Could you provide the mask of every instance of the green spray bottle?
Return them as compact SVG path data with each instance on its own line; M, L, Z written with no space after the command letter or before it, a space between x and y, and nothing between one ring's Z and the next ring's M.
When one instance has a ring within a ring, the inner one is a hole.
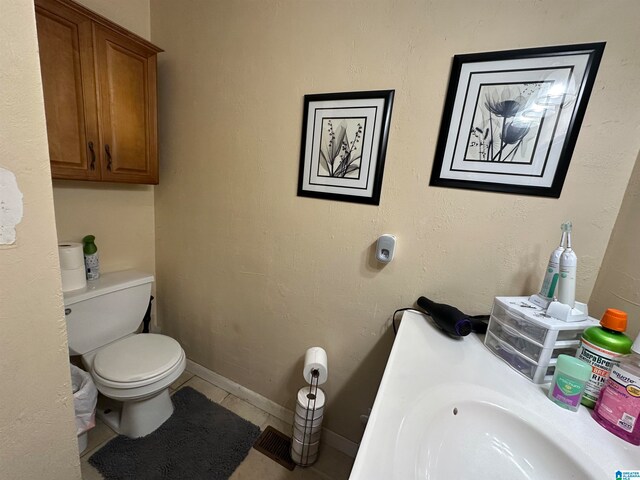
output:
M600 326L590 327L583 332L580 346L577 351L576 357L588 363L592 369L591 376L587 383L581 403L590 408L594 408L600 393L614 366L618 364L618 357L630 353L633 340L623 333L627 326L627 313L623 311L614 309L607 309L600 322Z
M99 260L97 248L95 244L95 236L91 235L87 235L82 240L86 274L87 280L95 280L99 278L100 274Z

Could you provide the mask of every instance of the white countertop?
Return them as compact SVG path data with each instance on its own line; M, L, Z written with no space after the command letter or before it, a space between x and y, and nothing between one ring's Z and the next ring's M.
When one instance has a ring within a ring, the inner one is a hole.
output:
M594 472L593 478L615 478L615 471L640 469L640 448L623 441L600 426L591 417L591 411L582 405L576 413L557 406L546 397L547 387L534 384L513 370L483 345L481 336L472 334L462 339L451 338L431 323L429 318L413 312L405 312L383 376L360 448L350 478L352 480L390 480L399 478L394 466L397 461L397 452L403 424L418 400L427 405L433 386L464 385L466 389L454 389L469 396L460 400L472 399L475 391L496 391L514 401L527 412L527 418L532 419L541 431L553 432L553 438L562 445L601 470Z

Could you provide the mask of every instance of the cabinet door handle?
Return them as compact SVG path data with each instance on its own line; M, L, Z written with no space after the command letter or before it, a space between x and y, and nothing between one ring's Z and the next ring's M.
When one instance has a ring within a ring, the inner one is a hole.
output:
M107 157L107 170L111 171L112 167L112 158L109 145L107 143L105 146L105 150Z
M95 165L96 157L94 149L94 145L92 141L89 141L88 143L88 147L90 151L91 155L90 169L93 170L95 170Z

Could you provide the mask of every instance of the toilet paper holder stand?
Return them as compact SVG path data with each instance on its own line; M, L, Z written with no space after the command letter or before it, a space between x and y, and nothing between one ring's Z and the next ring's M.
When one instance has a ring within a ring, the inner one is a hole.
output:
M313 428L313 423L315 416L317 393L320 374L319 369L312 369L310 373L311 374L311 378L309 382L309 392L307 395L307 403L305 421L303 428L303 439L310 438ZM302 447L301 459L303 464L309 464L310 450L310 443L305 443Z

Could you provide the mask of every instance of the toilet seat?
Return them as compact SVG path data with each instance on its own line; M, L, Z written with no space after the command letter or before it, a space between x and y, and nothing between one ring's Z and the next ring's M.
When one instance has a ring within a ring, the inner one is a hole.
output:
M169 386L183 372L186 365L185 353L177 341L167 336L155 334L136 334L124 338L108 345L99 350L94 359L92 369L93 378L99 391L110 397L123 400L141 398L147 396Z

